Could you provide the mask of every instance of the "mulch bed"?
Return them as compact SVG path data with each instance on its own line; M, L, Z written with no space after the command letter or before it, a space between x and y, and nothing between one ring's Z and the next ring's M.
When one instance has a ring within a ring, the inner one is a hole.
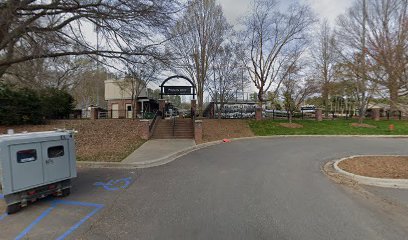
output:
M279 123L279 126L286 127L284 128L296 129L303 128L303 125L295 123Z
M61 129L74 129L78 131L75 137L77 159L81 161L97 161L102 162L113 161L117 162L122 160L145 142L139 138L139 120L123 119L107 119L105 120L64 120L52 121L48 124L44 125L3 126L0 126L0 133L6 133L8 129L13 129L17 133L25 131L31 132L42 131L49 131L60 128Z
M231 138L251 137L255 135L250 128L247 121L245 120L221 119L222 120L214 119L204 119L203 122L203 142L209 142L214 141Z
M357 157L345 160L339 163L339 167L344 170L351 173L363 176L379 178L402 179L408 179L408 156L403 156L399 157L393 156L379 156L369 157L363 156L361 157Z
M353 126L351 127L366 128L378 128L375 126L367 124L353 123L349 125Z

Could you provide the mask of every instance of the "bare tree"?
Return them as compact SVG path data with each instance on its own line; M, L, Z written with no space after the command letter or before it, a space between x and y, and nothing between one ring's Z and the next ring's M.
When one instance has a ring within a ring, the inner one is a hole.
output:
M0 78L7 69L15 64L37 59L50 58L72 55L97 55L108 58L117 58L129 60L128 56L147 55L159 58L163 57L158 41L164 40L160 36L161 30L168 27L172 22L172 16L176 10L176 0L163 0L159 1L149 0L95 0L79 1L75 0L57 1L47 1L5 0L0 2ZM84 35L92 25L97 26L101 43L99 48L89 42Z
M407 84L407 79L405 74L408 69L408 60L407 56L408 50L408 0L390 0L384 1L376 0L374 1L368 1L367 5L367 53L373 60L377 67L376 82L385 87L388 91L390 106L392 113L398 109L399 98L402 88Z
M282 94L285 109L288 113L289 123L292 123L292 119L295 111L299 110L300 106L306 99L308 97L317 92L317 85L315 80L311 78L306 78L305 70L306 62L302 59L303 55L303 51L294 51L291 58L291 62L283 66L285 74L282 78L282 85L280 90Z
M305 5L293 4L283 13L278 11L277 1L273 0L253 0L251 12L245 21L245 29L244 33L247 46L247 51L245 61L244 61L252 81L258 90L258 99L260 106L264 101L264 94L273 86L276 95L283 80L288 74L289 68L284 67L291 61L291 51L295 48L305 48L307 41L307 33L309 29L314 23L315 19L309 7Z
M353 7L351 7L345 15L340 16L338 22L339 28L337 31L339 42L339 53L341 53L342 61L341 67L342 69L342 77L348 81L352 81L358 107L359 115L359 122L362 123L364 119L368 105L372 97L376 87L369 75L374 71L368 71L374 69L371 61L368 61L367 46L367 5L366 0L358 0Z
M213 77L209 77L209 78L206 82L207 89L211 97L217 104L217 110L219 119L226 103L234 99L237 91L240 91L244 80L241 75L242 73L241 68L240 61L237 57L236 53L237 51L236 46L234 49L234 44L227 44L221 48L220 48L212 63L213 67L212 69Z
M329 97L331 88L331 84L335 81L336 71L336 66L338 59L335 47L335 38L334 34L326 18L322 23L319 30L315 36L315 41L312 48L310 50L311 55L313 60L313 64L316 71L315 73L315 77L319 82L324 107L325 111L325 116L328 117L329 111Z
M106 68L97 68L93 61L89 63L84 63L84 65L91 65L73 75L69 82L73 84L68 89L74 98L78 107L82 109L88 107L92 105L102 107L106 106L104 101L98 101L100 97L100 94L104 92L105 88L105 84L104 79L112 78L113 74L108 72Z
M81 75L92 70L94 63L91 59L80 56L71 57L70 55L58 58L38 59L24 62L19 64L15 64L7 70L5 75L3 75L3 80L14 83L20 86L38 89L50 87L59 89L70 90L76 87L77 84L82 80Z
M209 77L209 70L212 60L218 51L230 26L224 16L221 6L214 0L193 0L188 2L186 10L171 32L172 39L169 43L169 49L175 56L174 66L176 71L181 71L191 78L195 82L197 89L198 109L201 116L203 112L204 90L206 81Z

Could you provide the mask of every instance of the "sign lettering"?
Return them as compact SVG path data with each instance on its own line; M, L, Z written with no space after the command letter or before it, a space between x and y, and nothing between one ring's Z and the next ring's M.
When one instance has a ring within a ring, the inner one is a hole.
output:
M188 86L164 86L163 88L164 94L169 95L191 95L192 93L192 87Z

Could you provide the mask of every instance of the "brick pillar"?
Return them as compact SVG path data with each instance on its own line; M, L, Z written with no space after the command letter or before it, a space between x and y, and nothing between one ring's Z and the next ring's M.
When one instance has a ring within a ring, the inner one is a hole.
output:
M194 99L192 100L191 101L191 110L195 112L196 112L197 105L197 101Z
M321 121L323 120L323 116L322 109L316 109L315 115L316 121L320 122Z
M372 111L372 119L375 121L379 121L380 119L380 109L378 108L373 108Z
M140 120L139 123L140 123L139 134L140 138L144 140L149 140L150 138L150 130L149 132L150 121L148 120Z
M165 107L165 99L159 99L159 112L160 110L164 119Z
M213 119L215 118L215 102L210 102L211 106L210 113L210 118Z
M92 107L91 106L90 113L90 118L91 120L95 120L98 119L98 108Z
M196 120L194 124L195 124L194 129L194 134L195 142L198 144L202 142L203 133L202 120Z
M262 114L263 110L262 107L256 107L256 109L255 116L257 121L261 121L262 119Z

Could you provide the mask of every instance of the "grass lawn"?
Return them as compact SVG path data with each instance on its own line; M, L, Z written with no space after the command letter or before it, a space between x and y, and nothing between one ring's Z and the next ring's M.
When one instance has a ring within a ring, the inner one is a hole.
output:
M256 136L284 135L408 135L408 121L398 121L394 120L386 121L387 120L381 121L366 120L363 122L376 127L371 128L354 127L350 124L358 122L355 120L341 120L326 120L321 122L317 122L313 120L297 120L292 122L294 123L303 125L303 128L288 128L278 125L281 123L286 123L289 121L283 120L274 120L252 121L249 122L250 127ZM394 124L395 130L390 132L389 128L389 124Z

